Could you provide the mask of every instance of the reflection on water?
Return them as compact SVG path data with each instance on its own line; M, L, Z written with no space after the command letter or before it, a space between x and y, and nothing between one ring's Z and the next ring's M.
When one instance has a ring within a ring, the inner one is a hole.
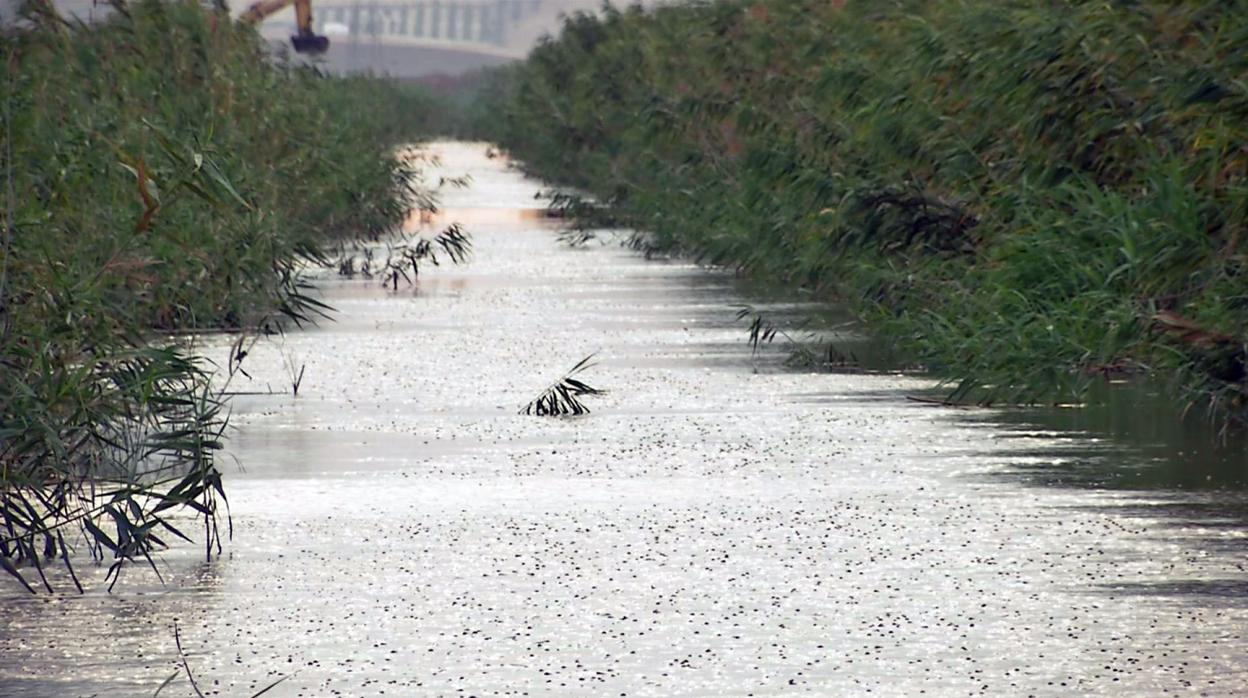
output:
M181 551L165 555L160 563L167 585L132 567L123 571L124 593L108 594L97 570L79 569L84 578L93 582L84 596L69 593L46 597L16 596L6 598L0 625L0 694L7 698L21 696L151 696L153 687L176 670L174 624L195 627L214 604L227 563L220 560L209 563L198 556ZM53 569L49 579L56 589L72 588L72 582L59 570Z
M404 223L403 228L405 232L440 229L453 223L457 223L469 230L481 225L496 226L523 226L550 220L549 216L544 208L469 207L457 207L453 209L441 209L435 212L415 210L410 213Z
M1060 449L1047 446L1038 451L1035 467L1017 466L1011 471L1047 485L1118 489L1236 491L1248 490L1248 439L1242 431L1222 435L1207 422L1190 415L1184 420L1171 397L1147 385L1127 385L1101 388L1092 404L1080 409L1041 408L995 411L987 416L968 413L967 419L1003 428L1008 434L1024 440L1034 433L1062 443Z
M1097 499L1068 504L1070 510L1105 515L1167 545L1174 558L1171 569L1196 560L1222 559L1237 575L1181 579L1165 576L1137 581L1092 584L1092 589L1113 597L1157 597L1179 600L1201 599L1216 606L1248 607L1248 508L1248 441L1243 433L1221 433L1208 422L1183 416L1172 400L1151 385L1138 383L1100 386L1090 405L1079 409L1037 408L961 412L963 422L997 431L995 444L1009 444L1010 454L1003 467L986 477L1048 489L1068 489L1098 493Z

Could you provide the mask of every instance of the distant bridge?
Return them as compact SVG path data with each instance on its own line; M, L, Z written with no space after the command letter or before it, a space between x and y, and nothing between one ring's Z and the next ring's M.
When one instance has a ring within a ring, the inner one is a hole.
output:
M329 51L317 61L333 72L369 71L401 77L415 77L438 73L454 75L471 69L508 62L523 57L543 34L558 31L560 15L581 11L596 12L601 0L323 0L311 0L316 31L331 38ZM289 46L289 37L294 31L293 10L288 9L271 16L258 27L261 34L276 46ZM61 13L88 21L101 18L113 10L105 3L94 0L51 0ZM18 0L0 0L0 23L12 20ZM229 0L234 15L243 11L253 0Z
M522 58L542 34L556 31L560 14L596 10L598 0L364 0L355 2L313 1L313 18L317 33L330 37L330 49L322 60L330 70L351 72L365 69L407 78L438 73L452 74ZM275 42L285 41L294 30L293 12L285 10L261 24L261 34Z
M347 5L318 4L314 16L318 32L324 34L343 27L351 37L367 36L375 40L441 40L506 48L509 29L540 12L544 0L428 0L401 4L356 3Z

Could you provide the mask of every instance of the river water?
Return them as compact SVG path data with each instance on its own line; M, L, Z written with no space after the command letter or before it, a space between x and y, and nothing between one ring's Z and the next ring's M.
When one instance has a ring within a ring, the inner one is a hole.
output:
M662 696L1241 695L1248 691L1248 545L1243 453L1152 444L1155 433L1134 434L1130 445L1065 413L959 411L906 400L930 385L918 377L786 371L778 347L753 355L730 306L749 300L730 276L682 262L647 260L615 246L562 247L533 197L539 187L475 144L439 143L443 175L471 175L468 188L443 187L444 214L472 232L476 253L467 265L424 268L417 284L387 291L376 279L321 279L337 321L258 345L231 388L258 394L235 397L226 470L234 533L222 558L207 562L185 545L163 556L164 585L136 566L109 595L92 569L88 594L28 597L6 588L0 631L0 696L149 696L175 670L174 621L189 665L206 695L246 696L287 675L267 696L562 695ZM593 414L573 420L521 416L517 410L579 360L595 351L598 363L582 377L608 394L586 400ZM305 368L298 398L287 389L296 367ZM181 676L160 695L191 695ZM225 340L208 340L204 352L222 360ZM773 302L764 307L781 314L803 309Z

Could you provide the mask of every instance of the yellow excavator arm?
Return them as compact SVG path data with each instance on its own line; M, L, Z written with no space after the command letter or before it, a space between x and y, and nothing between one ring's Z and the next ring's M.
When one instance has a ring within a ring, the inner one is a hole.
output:
M324 53L328 48L329 42L328 37L315 34L312 25L311 0L258 0L240 15L239 20L249 24L258 24L266 18L293 4L295 9L297 33L291 36L292 45L297 53Z

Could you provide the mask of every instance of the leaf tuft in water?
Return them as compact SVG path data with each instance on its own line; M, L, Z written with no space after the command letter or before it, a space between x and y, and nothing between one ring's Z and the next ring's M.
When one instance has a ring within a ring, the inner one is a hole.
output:
M526 415L559 417L564 416L578 416L590 413L589 408L581 401L581 397L605 394L606 391L595 388L574 376L597 365L591 362L596 354L590 354L584 358L547 389L521 409L520 414Z

